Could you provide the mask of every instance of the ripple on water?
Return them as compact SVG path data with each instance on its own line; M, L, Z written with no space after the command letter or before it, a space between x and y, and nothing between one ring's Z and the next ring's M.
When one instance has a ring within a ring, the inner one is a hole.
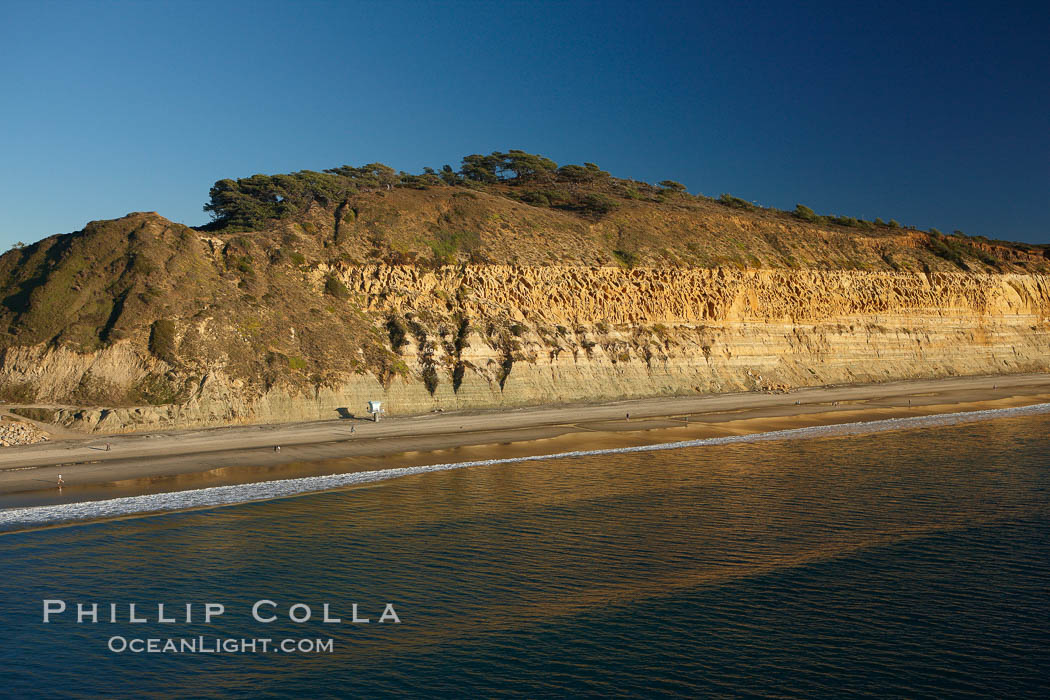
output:
M937 424L906 430L731 442L486 464L484 468L423 471L361 488L212 509L8 534L0 539L0 569L6 574L0 612L8 635L3 662L6 693L15 697L224 697L379 696L652 696L1047 696L1050 602L1049 416L1011 414L999 420ZM347 607L395 602L404 624L305 628L281 622L265 629L266 636L320 634L335 638L335 654L315 656L119 656L104 651L109 634L142 634L128 625L38 624L40 599L57 596L72 601L222 601L230 612L214 629L181 624L173 634L261 635L243 613L259 598Z

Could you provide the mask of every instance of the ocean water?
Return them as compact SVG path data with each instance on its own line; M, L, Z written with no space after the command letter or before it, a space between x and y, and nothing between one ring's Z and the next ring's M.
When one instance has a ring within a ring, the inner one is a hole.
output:
M705 441L656 450L631 450L376 474L367 479L260 486L249 492L187 492L156 503L126 499L72 510L0 510L1 600L0 695L12 697L452 697L477 696L1048 697L1050 686L1050 414L1035 410L782 433L735 441ZM196 653L112 651L110 647L148 639L213 647L220 640L291 640L294 651ZM76 623L76 603L99 603L99 622ZM65 600L67 610L42 623L44 600ZM310 606L311 620L295 624L287 616L291 605ZM221 603L226 612L204 624L204 604ZM261 599L261 614L279 617L268 624L251 618L252 605ZM401 622L378 623L389 602ZM129 602L147 622L128 622ZM354 603L370 623L351 623ZM273 499L216 507L221 503L252 497ZM177 622L158 622L157 603ZM339 624L321 622L325 603ZM117 604L117 622L109 623L110 603Z

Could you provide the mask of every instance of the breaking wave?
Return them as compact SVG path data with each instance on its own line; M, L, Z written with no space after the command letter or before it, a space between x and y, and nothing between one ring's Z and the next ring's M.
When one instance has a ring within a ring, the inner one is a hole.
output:
M423 473L491 465L627 453L647 452L719 445L784 440L796 440L964 424L979 421L1050 413L1050 404L1038 404L1028 406L904 418L898 418L781 430L761 433L680 441L650 445L566 452L532 456L448 463L261 482L66 504L0 510L0 532L43 526L189 509L194 509L281 498L353 486Z

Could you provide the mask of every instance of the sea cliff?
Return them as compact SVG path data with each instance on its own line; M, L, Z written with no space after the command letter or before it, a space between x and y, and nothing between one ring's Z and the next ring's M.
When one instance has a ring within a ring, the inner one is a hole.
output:
M412 266L365 265L314 269L314 285L336 276L361 303L364 314L382 321L398 360L388 373L350 372L340 381L305 387L282 383L258 388L217 368L202 375L184 401L165 405L85 408L56 406L49 418L70 428L111 432L239 423L330 419L363 412L366 400L382 400L389 414L731 391L780 390L802 386L965 375L1050 371L1050 278L1043 275L710 269L684 270L561 267L457 266L423 269ZM38 394L60 396L74 392L86 376L119 390L137 386L162 363L125 341L88 353L38 346L6 349L0 367L4 382L33 385ZM176 344L189 333L207 336L208 319L176 324ZM275 335L295 338L294 321Z
M216 182L205 208L217 218L206 227L190 228L152 213L135 213L12 249L0 257L0 401L22 416L86 431L111 432L339 418L362 413L368 400L381 400L390 415L729 391L782 391L802 386L964 375L1050 371L1050 248L841 216L822 216L801 205L791 212L763 208L728 194L716 199L691 194L671 180L657 186L613 177L593 164L558 167L546 158L515 152L465 158L462 170L407 175L378 164Z

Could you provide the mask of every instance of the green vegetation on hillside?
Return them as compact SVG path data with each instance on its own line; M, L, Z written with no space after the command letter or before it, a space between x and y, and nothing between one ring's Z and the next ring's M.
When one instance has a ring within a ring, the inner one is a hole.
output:
M252 230L264 226L267 221L301 216L314 204L322 207L347 206L355 195L400 188L425 189L435 187L457 187L482 188L486 185L506 184L515 187L514 198L539 206L554 207L576 212L583 216L599 217L617 207L615 192L593 192L597 185L615 183L610 175L593 164L558 166L555 162L545 157L513 149L505 153L464 156L459 172L445 165L440 172L427 168L417 175L397 171L378 162L356 168L346 165L321 172L305 171L282 175L255 175L237 180L223 179L212 185L204 210L212 215L213 223L206 228L213 231ZM686 191L680 183L665 182L660 186L675 191ZM537 188L524 190L527 185Z
M877 218L872 221L846 215L820 215L801 203L790 213L763 207L726 192L716 199L690 194L682 183L667 178L655 186L639 181L616 178L593 163L560 165L543 155L512 149L505 152L466 155L457 170L446 164L439 170L427 167L419 175L399 171L379 162L357 167L345 165L320 172L308 171L277 175L255 175L237 180L223 179L213 185L204 208L214 218L205 230L230 232L259 230L274 221L303 218L315 207L336 211L335 238L340 242L341 227L352 225L360 210L353 203L363 196L399 189L423 190L447 188L478 191L510 199L535 207L562 211L588 222L598 221L632 201L683 206L691 202L708 202L744 212L766 212L789 216L801 222L869 232L904 229L897 221ZM452 240L463 232L445 232L431 244L436 262L450 262L457 247ZM949 244L932 243L927 247L936 255L966 269ZM962 246L984 264L997 268L999 260L977 248Z
M966 237L959 232L944 238L935 231L921 235L922 246L907 238L912 230L896 222L818 213L801 203L791 212L763 207L727 192L716 199L690 194L682 183L667 178L656 185L613 177L594 163L560 165L545 156L514 150L464 156L458 170L449 165L411 175L378 163L280 175L257 175L237 180L221 180L212 187L206 209L214 219L204 230L225 234L280 228L306 234L327 251L324 257L350 262L375 259L392 264L448 264L468 262L623 264L661 266L809 267L850 269L935 270L948 263L951 269L1005 271L1010 263L1035 270L1048 258L1042 248ZM241 273L245 285L253 276L255 262L242 251L233 250L230 264ZM282 249L280 254L304 265L303 251Z

